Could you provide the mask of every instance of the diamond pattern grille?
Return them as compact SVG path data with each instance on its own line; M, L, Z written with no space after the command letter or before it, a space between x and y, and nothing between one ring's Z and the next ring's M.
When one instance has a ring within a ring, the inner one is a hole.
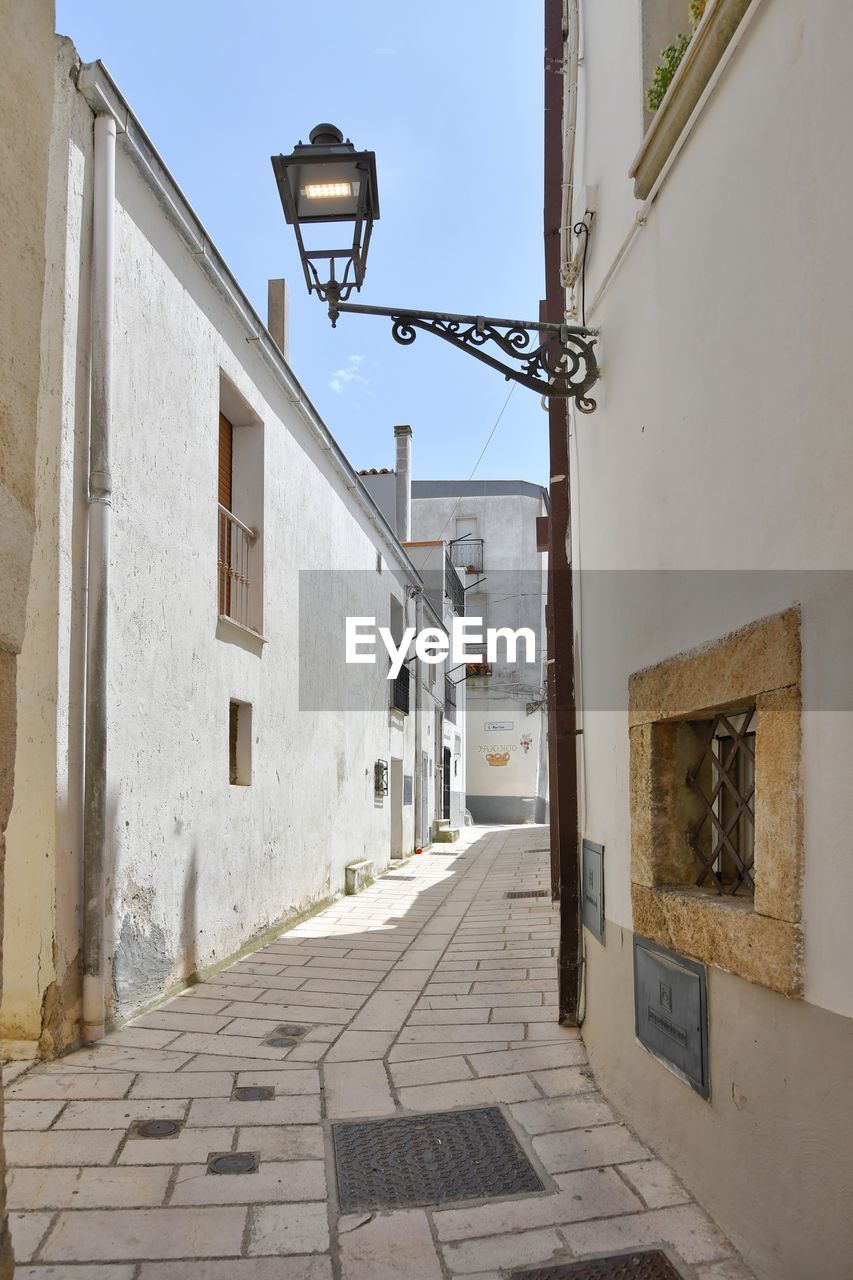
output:
M740 712L719 713L710 720L688 722L699 740L701 750L698 759L687 775L687 785L699 802L701 814L687 831L689 844L701 867L695 883L700 887L710 880L720 894L736 895L741 888L750 895L754 890L754 869L753 865L755 776L755 706Z

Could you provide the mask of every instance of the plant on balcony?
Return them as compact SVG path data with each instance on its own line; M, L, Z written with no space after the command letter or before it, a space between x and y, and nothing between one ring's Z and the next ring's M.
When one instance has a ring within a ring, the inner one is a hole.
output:
M691 0L688 9L692 32L688 35L682 33L677 35L673 43L662 50L660 59L646 92L646 100L649 111L653 112L658 109L680 64L706 8L707 0Z

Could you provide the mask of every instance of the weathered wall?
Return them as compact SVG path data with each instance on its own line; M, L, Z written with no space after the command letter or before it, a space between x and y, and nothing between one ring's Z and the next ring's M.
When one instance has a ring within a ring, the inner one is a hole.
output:
M0 393L0 580L3 584L3 602L0 611L0 914L3 909L6 830L13 798L17 713L16 656L23 642L34 527L36 437L42 379L41 362L48 165L53 93L53 36L54 8L52 0L36 0L24 7L15 0L0 0L0 44L4 51L4 72L0 80L0 221L3 231L0 241ZM4 1180L5 1164L0 1144L0 1280L8 1280L14 1268L6 1221ZM7 942L0 937L0 959Z
M218 964L254 937L343 890L345 863L364 855L384 866L390 851L390 804L374 798L373 761L401 756L412 773L413 727L391 722L384 669L363 667L342 672L337 646L344 612L388 614L390 595L403 595L385 546L382 573L377 566L378 533L309 429L292 395L246 337L237 318L177 234L119 142L117 168L114 402L109 682L107 952L112 955L112 1015L126 1016L190 973ZM53 294L60 343L54 354L58 393L40 439L42 521L22 663L32 718L15 767L27 783L10 823L10 861L15 869L16 897L7 904L6 926L15 940L3 1030L40 1041L45 1052L59 1047L42 1022L55 1000L73 1026L78 992L74 959L79 943L80 800L79 703L85 569L86 396L80 372L86 337L92 114L69 80L73 51L60 47L55 169L65 183ZM217 435L221 377L262 425L263 643L217 620ZM231 698L252 704L252 784L229 785L228 718ZM300 569L357 570L329 576L330 590L300 632ZM299 689L323 688L326 710L307 710ZM413 847L411 806L403 812L405 848ZM363 709L343 711L355 688Z
M842 1135L842 1114L851 1107L849 1040L853 1007L853 941L848 918L853 885L853 800L845 772L853 747L853 708L846 656L853 640L851 579L828 571L850 569L853 521L849 495L853 456L847 409L853 398L848 217L853 188L853 141L849 129L853 12L844 6L805 7L800 0L764 0L753 5L731 55L626 254L618 258L639 208L628 172L642 132L639 1L615 24L600 6L585 3L577 217L588 183L599 189L586 278L587 319L602 329L604 375L596 414L578 418L574 434L573 539L581 661L584 835L605 845L606 949L588 939L588 1045L604 1084L645 1139L660 1148L741 1247L760 1276L781 1280L838 1275L850 1246L849 1225L830 1185L849 1198L853 1157ZM802 608L802 696L804 1000L792 1002L711 968L712 1096L706 1104L634 1046L629 934L631 930L628 675L794 604ZM596 292L616 266L600 302Z

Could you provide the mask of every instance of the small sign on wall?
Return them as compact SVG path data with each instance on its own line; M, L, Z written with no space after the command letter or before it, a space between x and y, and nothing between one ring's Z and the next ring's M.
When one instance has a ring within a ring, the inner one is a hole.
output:
M635 1027L637 1040L642 1046L705 1099L710 1095L708 1040L707 982L705 966L672 952L646 938L634 935Z
M484 723L484 732L508 732L514 729L514 721L488 721Z
M413 775L404 775L403 784L403 805L411 805L413 802Z
M604 940L604 911L603 846L584 839L582 850L582 918L584 926L603 944Z

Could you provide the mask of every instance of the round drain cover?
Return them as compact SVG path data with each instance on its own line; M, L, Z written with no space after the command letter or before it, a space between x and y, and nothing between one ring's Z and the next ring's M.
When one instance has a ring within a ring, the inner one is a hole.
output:
M272 1034L263 1042L270 1047L282 1047L286 1048L293 1047L298 1043L295 1038Z
M138 1123L135 1130L138 1136L145 1138L171 1138L180 1132L181 1125L178 1121L167 1119L154 1119Z
M208 1172L215 1174L233 1175L250 1173L256 1171L258 1164L258 1157L254 1153L246 1152L238 1152L218 1155L210 1157L208 1163Z
M274 1034L287 1037L302 1037L308 1029L304 1026L290 1024L284 1024L276 1027Z
M251 1101L272 1100L275 1096L275 1089L271 1086L245 1086L235 1088L233 1095L234 1100L243 1101Z

